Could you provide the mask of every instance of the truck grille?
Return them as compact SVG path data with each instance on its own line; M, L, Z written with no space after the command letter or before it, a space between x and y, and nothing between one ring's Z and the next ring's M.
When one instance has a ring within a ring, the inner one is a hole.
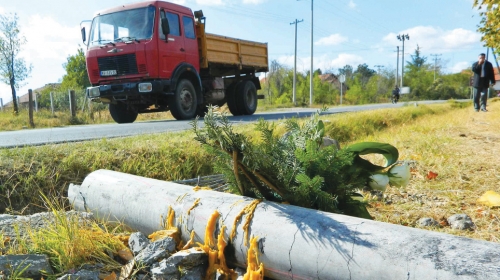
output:
M116 70L118 75L138 74L138 71L135 54L124 54L126 55L121 55L108 57L104 57L98 58L98 65L100 71L112 70Z

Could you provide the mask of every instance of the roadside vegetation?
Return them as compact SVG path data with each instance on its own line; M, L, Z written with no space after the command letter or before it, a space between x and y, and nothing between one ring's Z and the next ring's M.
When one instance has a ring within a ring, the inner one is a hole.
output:
M491 208L477 202L478 198L488 190L497 191L499 174L496 168L500 162L496 156L500 151L499 134L500 122L494 113L477 113L472 110L470 102L451 102L435 105L406 106L399 108L321 116L325 129L325 136L337 139L342 147L359 142L366 141L390 143L399 150L401 160L410 161L412 177L407 188L388 187L383 194L371 191L360 191L368 205L368 212L375 220L418 228L418 219L425 217L434 218L444 226L426 229L463 236L497 242L500 229L500 212L498 208ZM68 205L65 193L70 183L80 184L88 173L100 169L108 169L163 180L178 180L213 174L214 170L210 156L194 138L196 134L189 132L169 133L55 145L0 150L0 201L3 213L16 214L27 214L37 212L63 210L63 205ZM35 245L24 243L3 253L35 252L42 249L57 253L54 257L60 260L60 270L89 260L80 257L78 252L95 252L94 259L105 258L100 252L113 248L118 251L124 246L114 237L121 229L113 228L97 231L75 231L77 220L69 220L69 224L61 222L57 227L48 229L41 235L34 232L30 233L34 241L41 241ZM476 225L475 230L459 231L446 226L446 217L463 212L470 216ZM255 124L235 127L235 131L249 135L255 141L259 141L261 135L255 131ZM100 240L100 243L87 244L82 241L79 247L68 247L69 241L79 238ZM500 99L491 99L488 109L493 112L500 110ZM275 122L277 134L286 132L284 120ZM379 164L383 159L375 156L370 159ZM51 244L42 243L48 240Z

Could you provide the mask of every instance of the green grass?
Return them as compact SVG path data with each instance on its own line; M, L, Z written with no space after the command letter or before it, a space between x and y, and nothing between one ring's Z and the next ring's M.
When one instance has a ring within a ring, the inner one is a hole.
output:
M70 183L80 184L88 173L100 169L108 169L161 180L177 180L212 174L213 168L210 157L194 138L194 133L189 132L167 133L83 142L9 149L0 150L0 211L10 213L31 213L44 210L43 203L37 193L43 193L49 197L61 198L65 197L67 188ZM357 113L339 114L321 117L326 121L326 135L337 139L343 144L394 126L406 125L425 115L440 114L453 110L453 102L447 104L379 110ZM236 130L248 133L257 141L261 138L254 130L254 125L239 126Z

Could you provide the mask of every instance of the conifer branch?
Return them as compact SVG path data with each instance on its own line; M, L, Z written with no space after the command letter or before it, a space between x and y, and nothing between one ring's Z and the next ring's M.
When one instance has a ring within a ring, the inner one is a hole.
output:
M270 188L283 198L284 198L284 196L282 192L277 188L268 180L263 176L257 172L256 171L252 171L252 175L253 174L263 182Z
M240 181L238 169L238 154L236 150L233 150L232 154L233 162L233 171L235 176L236 182L237 180L238 187L242 196L244 193L243 187ZM228 152L229 154L229 151Z

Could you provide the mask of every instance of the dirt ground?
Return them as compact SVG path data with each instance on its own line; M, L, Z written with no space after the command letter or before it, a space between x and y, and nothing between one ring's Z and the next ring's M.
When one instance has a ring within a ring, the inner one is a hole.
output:
M374 197L369 209L375 220L415 227L419 227L418 220L425 217L433 218L440 223L440 227L426 229L496 242L500 242L500 214L499 207L489 207L477 201L486 191L500 192L500 99L491 99L488 105L488 112L475 112L472 106L439 116L431 116L405 128L407 132L397 131L390 131L387 136L401 152L401 159L410 160L412 175L409 186L403 189L389 187L382 197ZM475 225L475 229L466 231L450 229L446 219L453 214L466 214L470 216Z

